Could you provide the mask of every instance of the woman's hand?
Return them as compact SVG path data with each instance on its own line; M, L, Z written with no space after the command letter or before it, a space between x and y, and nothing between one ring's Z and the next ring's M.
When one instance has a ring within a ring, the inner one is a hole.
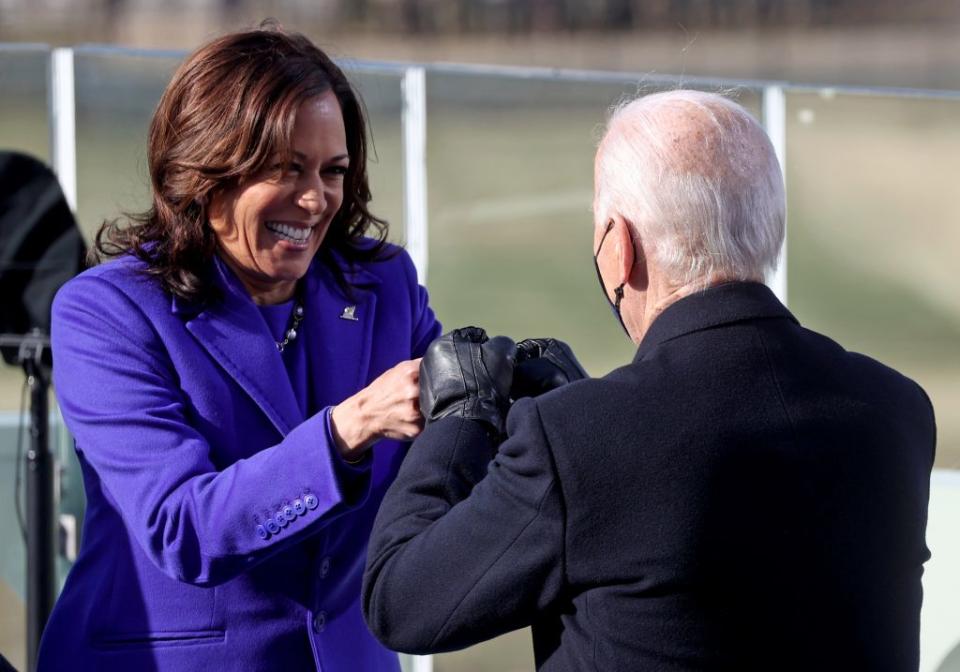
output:
M331 413L331 427L340 455L350 461L358 460L374 442L382 438L410 440L416 437L423 428L423 419L419 407L419 372L420 358L401 362L385 372L365 388L336 406Z

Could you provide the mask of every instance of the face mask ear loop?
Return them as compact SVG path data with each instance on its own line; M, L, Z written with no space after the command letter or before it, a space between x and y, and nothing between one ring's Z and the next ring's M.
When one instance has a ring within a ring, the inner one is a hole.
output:
M632 338L629 331L624 323L620 308L621 302L624 296L623 288L626 283L623 283L614 290L615 296L615 301L613 305L613 311L615 314L621 327L628 338Z
M614 224L613 220L610 220L598 246L593 259L597 277L605 298L613 313L616 317L621 327L626 335L631 338L630 334L624 323L620 310L620 305L624 295L623 289L626 283L623 283L614 290L615 298L615 302L611 302L606 292L605 285L599 268L598 255L607 236Z

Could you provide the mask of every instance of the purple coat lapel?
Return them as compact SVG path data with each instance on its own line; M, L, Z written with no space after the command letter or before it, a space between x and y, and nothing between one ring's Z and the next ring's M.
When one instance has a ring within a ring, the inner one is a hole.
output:
M324 382L314 387L315 400L321 407L337 404L366 385L369 372L371 349L376 317L376 295L370 288L380 283L380 278L362 269L346 272L346 278L353 288L353 297L346 298L338 287L331 271L320 262L315 262L306 278L305 310L310 328L308 344L311 380Z
M239 386L247 393L266 415L283 437L304 420L301 414L280 355L261 315L240 282L218 258L216 262L216 282L221 290L223 299L212 303L187 319L185 327ZM195 309L174 296L173 309L175 313L195 313Z

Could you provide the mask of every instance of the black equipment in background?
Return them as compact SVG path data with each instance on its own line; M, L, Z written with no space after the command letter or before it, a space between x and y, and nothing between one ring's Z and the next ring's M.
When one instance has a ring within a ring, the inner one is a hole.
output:
M86 251L84 241L55 175L41 162L24 154L2 151L0 155L0 351L6 363L22 367L30 390L30 441L26 459L27 622L27 659L30 672L35 670L40 637L53 605L55 572L53 461L48 442L48 394L52 361L49 345L50 316L53 297L61 285L82 270Z
M0 151L0 334L26 335L34 329L49 335L51 305L54 294L62 284L82 270L86 251L84 241L55 176L43 163L29 156L13 152ZM1 348L6 363L19 365L17 348L10 346ZM46 365L50 365L49 350L45 356Z

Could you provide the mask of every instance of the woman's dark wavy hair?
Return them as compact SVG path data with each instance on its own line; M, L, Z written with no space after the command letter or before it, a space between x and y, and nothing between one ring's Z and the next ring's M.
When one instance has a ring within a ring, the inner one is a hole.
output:
M178 69L159 102L149 130L148 161L152 187L152 206L147 211L104 223L96 235L91 261L96 264L106 258L130 252L147 263L147 273L158 277L169 292L191 301L203 302L214 298L209 271L218 243L207 221L206 209L213 193L230 188L272 164L292 158L291 139L298 107L303 101L333 90L342 110L350 162L344 181L343 203L332 222L317 256L325 256L342 289L349 294L350 288L339 265L329 257L334 250L349 263L383 258L388 224L369 212L370 193L366 168L367 147L366 122L360 99L339 67L304 35L285 31L272 23L264 23L258 29L225 35L196 50ZM374 244L362 241L373 229Z

